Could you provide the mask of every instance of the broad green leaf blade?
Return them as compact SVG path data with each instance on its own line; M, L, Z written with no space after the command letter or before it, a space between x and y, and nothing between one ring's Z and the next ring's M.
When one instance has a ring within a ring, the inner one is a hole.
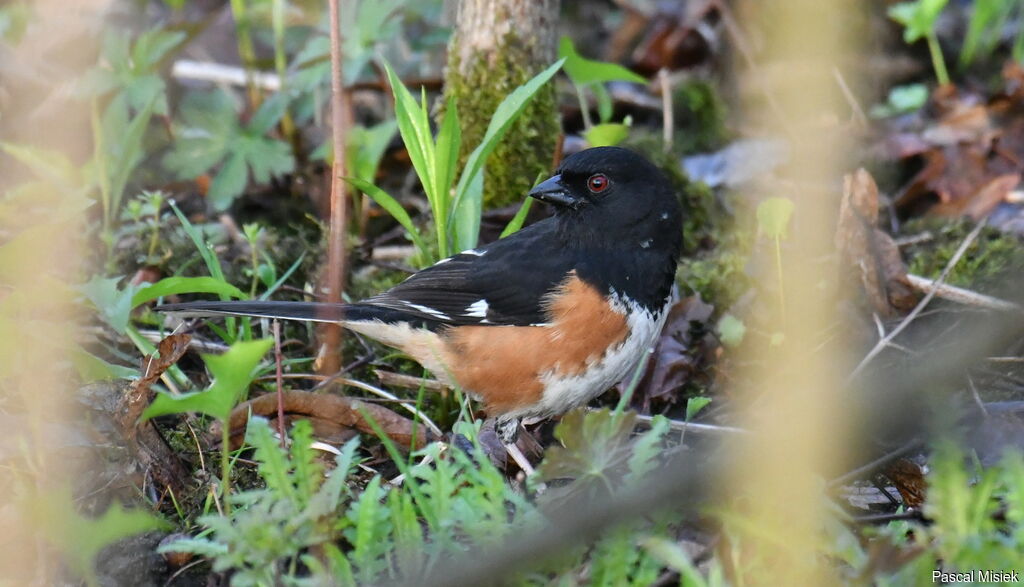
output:
M75 345L69 351L69 357L79 377L84 384L102 380L127 379L138 376L138 370L110 363L94 355Z
M415 169L431 202L435 200L434 186L435 186L434 144L431 136L429 119L389 64L385 63L385 68L395 99L395 108L399 131Z
M464 251L475 248L478 242L481 216L483 185L484 173L478 173L465 194L458 202L458 207L455 211L456 250Z
M435 192L437 196L434 212L435 219L445 218L449 211L451 192L454 183L457 163L462 140L456 101L452 97L447 103L445 113L437 136L436 151L436 163ZM447 255L442 253L442 257Z
M523 225L526 219L534 201L532 197L527 196L523 203L513 218L509 222L500 235L499 238L503 238L518 231Z
M614 146L620 143L628 137L630 127L626 124L614 123L604 123L595 125L585 131L584 136L587 142L591 147Z
M215 210L220 211L226 210L234 199L244 191L247 181L248 173L244 155L238 152L234 152L228 156L224 164L210 185L208 197Z
M564 60L565 71L575 85L582 85L593 83L601 83L611 81L627 81L637 83L646 83L646 79L624 67L617 64L597 61L582 57L576 50L569 36L563 36L560 40L558 52L558 56Z
M382 189L368 182L358 178L345 178L349 183L369 196L379 205L383 208L405 228L417 249L423 253L427 253L429 249L412 220L400 203Z
M278 92L263 102L246 127L246 133L252 136L261 137L271 130L281 119L284 115L287 109L289 98L288 94L282 92Z
M460 205L459 201L462 199L486 160L496 147L507 130L543 85L548 82L565 62L561 59L512 92L500 103L492 117L487 130L481 142L468 157L457 186L453 212Z
M127 328L132 307L131 302L136 290L136 286L128 285L123 289L118 288L119 277L107 278L97 276L78 288L99 312L101 318L118 333L124 334Z
M163 415L187 412L191 411L206 414L223 421L227 420L233 407L252 381L254 372L260 361L273 344L272 338L234 343L225 354L217 355L204 354L202 357L213 377L213 382L208 390L174 396L160 392L153 402L143 413L141 417L143 421Z
M133 308L152 300L169 295L188 293L212 293L220 295L223 300L229 297L241 299L247 296L236 287L224 281L211 277L180 277L176 276L162 279L155 284L144 287L135 293L131 302Z

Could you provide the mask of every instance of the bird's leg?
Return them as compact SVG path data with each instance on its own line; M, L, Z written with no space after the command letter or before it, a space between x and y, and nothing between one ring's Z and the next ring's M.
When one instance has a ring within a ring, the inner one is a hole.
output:
M500 417L495 422L495 431L502 442L507 445L516 443L520 421L518 418L508 418Z

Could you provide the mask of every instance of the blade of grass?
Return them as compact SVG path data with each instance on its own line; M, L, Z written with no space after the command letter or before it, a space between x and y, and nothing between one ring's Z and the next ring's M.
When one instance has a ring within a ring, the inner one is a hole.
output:
M364 192L396 219L408 232L412 241L419 251L424 254L429 251L429 248L407 212L395 199L382 189L366 181L356 178L346 178L346 180L358 189Z

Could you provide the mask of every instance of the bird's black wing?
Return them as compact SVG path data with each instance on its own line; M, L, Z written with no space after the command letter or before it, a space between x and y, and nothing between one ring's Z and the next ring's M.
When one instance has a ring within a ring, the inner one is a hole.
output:
M546 298L566 277L575 266L575 258L558 244L553 223L543 221L484 247L457 254L421 271L389 290L350 307L354 315L372 316L374 308L382 308L414 316L433 326L456 325L526 325L542 323L546 320L544 312Z

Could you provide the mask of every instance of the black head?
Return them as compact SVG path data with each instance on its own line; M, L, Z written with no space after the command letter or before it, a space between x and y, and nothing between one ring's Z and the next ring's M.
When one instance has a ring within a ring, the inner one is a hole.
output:
M629 246L634 240L646 246L658 245L660 249L678 251L681 241L682 220L678 200L670 182L656 166L640 154L627 149L615 147L600 147L584 150L565 159L554 176L539 184L530 192L530 196L553 205L563 231L573 239L591 244L605 242L612 246Z

